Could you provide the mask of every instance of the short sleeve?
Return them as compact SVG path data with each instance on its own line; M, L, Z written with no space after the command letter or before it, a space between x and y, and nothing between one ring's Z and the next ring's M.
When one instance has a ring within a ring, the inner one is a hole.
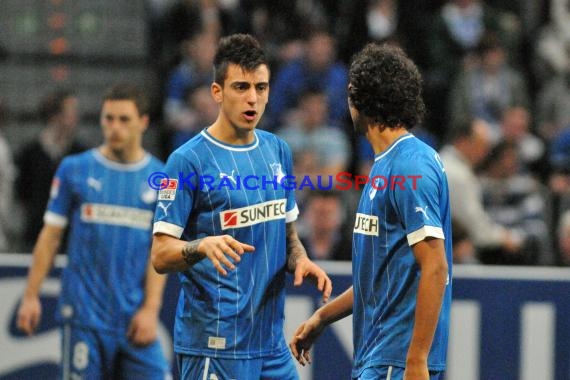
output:
M440 209L440 195L444 179L441 167L434 160L422 156L418 159L409 159L414 165L404 164L397 165L394 172L393 180L401 183L394 185L393 196L396 210L402 222L407 235L408 244L411 246L429 237L445 239L442 226L442 217Z
M73 184L71 180L73 176L71 172L73 167L72 164L71 159L67 158L62 161L57 170L55 175L52 180L48 205L43 219L45 224L51 225L64 228L68 225L69 218L71 211L73 195Z

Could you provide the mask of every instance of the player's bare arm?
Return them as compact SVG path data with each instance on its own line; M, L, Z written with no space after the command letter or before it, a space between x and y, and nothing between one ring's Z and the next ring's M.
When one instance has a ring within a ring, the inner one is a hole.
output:
M33 251L33 262L28 274L27 286L18 311L17 320L17 325L19 329L29 335L33 333L39 324L41 316L41 306L39 296L41 285L52 267L54 259L59 249L65 228L45 224L40 233Z
M294 285L299 287L302 283L304 278L306 278L315 284L319 290L323 293L323 302L327 302L332 291L332 282L325 272L308 258L306 251L301 242L298 236L294 222L286 223L286 242L287 262L288 270L294 274Z
M429 375L427 361L437 325L446 285L448 273L448 266L445 255L444 241L440 239L426 239L415 244L412 249L417 262L420 267L420 277L417 296L417 302L415 314L415 319L412 337L408 350L404 380L429 379Z
M145 297L142 305L133 317L127 332L127 335L133 344L140 346L146 346L154 342L157 336L158 332L159 315L162 304L162 298L166 281L166 276L156 273L149 259L145 281Z
M332 301L324 305L314 312L312 316L301 324L297 329L289 344L292 354L301 365L311 364L310 351L313 344L318 338L326 326L346 317L352 314L353 302L353 288L352 286Z
M251 245L239 242L229 235L211 236L188 242L181 240L169 235L158 233L153 236L152 252L151 253L152 263L156 271L161 274L173 272L183 271L191 267L205 258L211 260L214 266L219 273L223 275L227 275L227 270L231 270L235 269L235 265L241 260L240 256L247 252L252 252L256 249Z

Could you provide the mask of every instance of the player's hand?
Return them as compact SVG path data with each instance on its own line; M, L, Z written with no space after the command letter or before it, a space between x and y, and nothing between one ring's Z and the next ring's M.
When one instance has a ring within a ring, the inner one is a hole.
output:
M133 317L130 323L127 333L128 339L136 346L146 346L155 341L157 337L158 321L158 311L154 309L142 307Z
M304 278L308 279L316 285L319 291L323 292L323 302L326 303L330 297L332 290L332 283L330 279L324 271L307 257L303 256L296 260L294 276L294 286L300 286L302 283Z
M235 270L235 263L239 263L243 254L247 252L252 252L256 249L252 246L238 241L229 235L224 235L220 236L211 236L202 239L198 245L197 250L211 261L218 272L226 277L227 273L226 268L230 270Z
M403 380L429 380L430 378L429 372L427 364L427 361L413 361L407 360Z
M17 325L18 329L22 331L28 335L32 335L36 329L40 321L42 309L39 297L35 296L25 296L21 301L18 311L17 316Z
M319 336L324 328L325 327L320 317L315 312L311 317L299 326L289 344L289 346L293 355L300 364L304 366L311 363L310 351L313 344Z

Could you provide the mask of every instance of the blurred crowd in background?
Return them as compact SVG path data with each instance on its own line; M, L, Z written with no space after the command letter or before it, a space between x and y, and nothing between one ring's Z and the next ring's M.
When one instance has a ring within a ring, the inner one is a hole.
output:
M146 148L164 160L175 149L214 121L218 108L211 98L212 62L219 37L236 32L251 33L259 39L271 58L270 100L260 127L280 135L293 148L296 176L327 177L343 171L366 176L375 156L365 139L354 135L347 105L347 69L351 56L371 40L400 45L422 69L428 118L411 132L440 152L450 184L454 235L454 260L459 263L570 266L570 0L414 0L154 0L121 2L76 0L29 1L2 0L0 9L0 44L0 252L30 252L41 226L51 179L62 157L95 146L100 142L97 114L103 89L120 80L143 85L153 102L152 125L147 134ZM359 191L302 191L297 194L301 215L299 231L309 255L315 259L350 260L352 226Z

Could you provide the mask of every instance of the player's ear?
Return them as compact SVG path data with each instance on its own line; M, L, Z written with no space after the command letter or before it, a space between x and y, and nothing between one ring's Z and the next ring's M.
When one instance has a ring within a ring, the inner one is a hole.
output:
M215 82L213 82L211 86L211 93L213 98L215 102L219 104L222 102L223 98L223 89L221 85Z
M146 130L148 127L150 119L148 114L146 114L141 117L142 125L142 131L146 131Z

